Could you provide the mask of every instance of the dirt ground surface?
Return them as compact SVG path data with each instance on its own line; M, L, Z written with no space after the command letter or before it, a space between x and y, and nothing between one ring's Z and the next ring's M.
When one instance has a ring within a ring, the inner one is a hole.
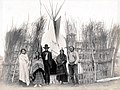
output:
M101 83L95 83L86 85L82 85L74 86L65 84L63 85L55 85L53 84L48 86L38 87L21 87L15 86L5 85L1 83L0 86L0 90L120 90L120 79L118 80L117 80Z

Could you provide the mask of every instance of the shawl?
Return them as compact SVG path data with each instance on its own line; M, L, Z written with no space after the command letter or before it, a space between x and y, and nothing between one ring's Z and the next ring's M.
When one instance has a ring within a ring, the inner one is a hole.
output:
M57 65L60 65L67 62L67 59L65 54L61 55L62 54L59 54L56 59Z
M37 70L40 68L44 71L44 66L42 58L36 59L38 58L34 59L33 58L32 67L32 73L31 71L32 74Z

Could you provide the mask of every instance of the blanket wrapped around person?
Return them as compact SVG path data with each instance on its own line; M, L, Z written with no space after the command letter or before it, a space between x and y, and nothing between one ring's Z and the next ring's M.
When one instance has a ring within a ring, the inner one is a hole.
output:
M57 75L56 79L57 79L59 83L63 84L63 82L68 82L68 75L66 65L67 61L67 57L64 53L64 50L62 49L61 48L60 53L57 57L56 59L57 67Z
M33 84L38 85L42 85L44 82L44 66L42 58L38 56L34 57L34 59L32 61L31 73Z

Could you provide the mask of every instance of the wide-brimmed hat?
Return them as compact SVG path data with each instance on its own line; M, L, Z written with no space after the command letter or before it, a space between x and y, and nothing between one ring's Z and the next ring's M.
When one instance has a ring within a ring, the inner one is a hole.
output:
M42 48L47 49L51 48L47 46L49 45L48 44L44 44L46 45Z

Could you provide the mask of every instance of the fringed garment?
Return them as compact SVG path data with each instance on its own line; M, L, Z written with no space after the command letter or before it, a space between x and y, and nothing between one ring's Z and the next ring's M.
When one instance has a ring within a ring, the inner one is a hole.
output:
M31 72L33 73L31 73L34 79L33 80L33 84L43 84L44 82L44 67L42 58L35 58L32 62L32 68Z

